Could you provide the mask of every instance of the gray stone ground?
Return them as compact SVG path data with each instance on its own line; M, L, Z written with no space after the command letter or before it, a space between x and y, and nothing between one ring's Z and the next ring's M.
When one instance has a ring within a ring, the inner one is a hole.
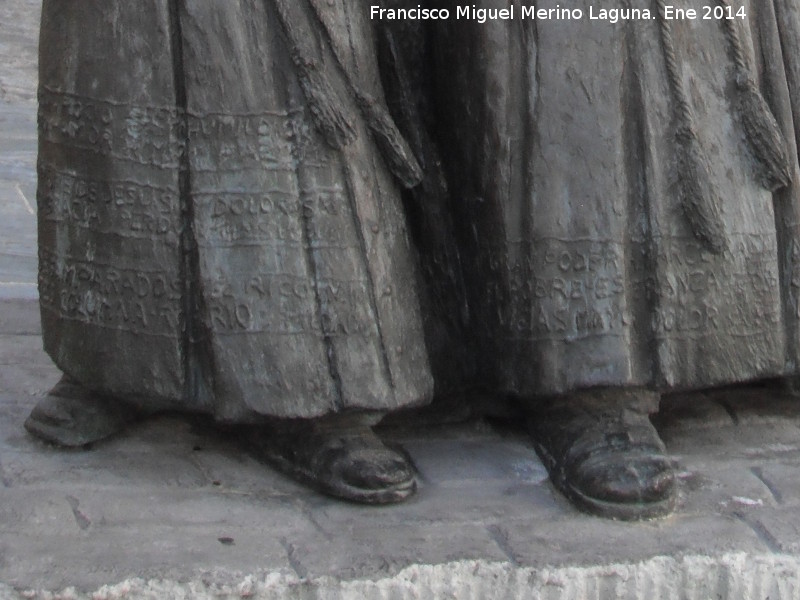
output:
M761 387L669 398L664 401L658 425L681 471L681 504L674 517L653 523L623 524L582 516L554 492L528 441L520 432L474 419L460 424L392 427L386 434L406 445L419 469L422 483L416 499L392 508L365 508L328 500L273 472L240 450L235 433L218 431L206 420L170 414L138 424L120 437L81 451L60 451L30 438L21 426L34 403L60 376L41 349L35 287L35 45L39 0L0 0L0 393L0 598L335 598L522 597L556 599L733 599L800 598L800 404L777 389Z
M40 0L0 0L0 106L0 198L2 214L0 221L0 300L8 298L36 298L35 197L36 177L35 173L36 139L36 45Z

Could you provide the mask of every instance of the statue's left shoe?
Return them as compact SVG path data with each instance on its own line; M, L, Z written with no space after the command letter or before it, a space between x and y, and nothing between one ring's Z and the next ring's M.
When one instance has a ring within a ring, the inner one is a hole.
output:
M657 407L657 395L643 390L622 388L607 388L584 391L548 402L544 401L532 412L529 421L529 431L538 452L548 470L553 484L581 510L603 517L622 520L642 520L666 516L674 510L677 496L676 477L672 460L667 456L665 447L648 417Z
M400 502L416 492L416 471L409 457L403 450L385 445L370 427L377 419L359 413L312 419L275 419L264 425L249 427L246 439L251 449L257 456L291 477L321 492L342 499L365 504L386 504Z
M87 389L64 374L62 378L34 408L25 422L24 426L29 433L47 442L65 447L79 447L108 438L143 416L139 410L121 400L99 394Z

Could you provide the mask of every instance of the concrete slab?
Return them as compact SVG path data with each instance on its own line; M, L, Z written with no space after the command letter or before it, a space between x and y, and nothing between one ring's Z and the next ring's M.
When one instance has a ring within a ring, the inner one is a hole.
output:
M0 311L0 334L23 335L30 335L39 336L41 333L41 328L38 309L38 305L36 299L4 299Z
M0 68L0 204L2 211L0 222L0 300L20 298L34 299L38 297L36 285L36 223L35 216L36 170L36 96L38 28L41 0L8 0L0 4L0 56L4 56Z
M796 507L782 507L780 508L771 508L755 512L746 517L749 521L773 550L777 552L794 555L800 554L800 521L797 517L798 511Z
M776 503L782 506L793 507L800 506L800 456L791 458L788 457L753 466L752 471L764 484L769 490Z

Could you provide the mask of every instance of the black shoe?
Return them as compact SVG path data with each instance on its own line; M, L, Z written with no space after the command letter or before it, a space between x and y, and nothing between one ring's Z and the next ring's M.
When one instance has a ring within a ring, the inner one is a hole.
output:
M266 425L248 428L247 442L257 456L291 477L325 494L355 502L367 504L388 504L403 501L416 491L416 472L410 459L404 451L387 447L373 431L369 423L357 418L322 418L310 419L275 420Z
M657 397L649 392L624 388L585 391L544 403L531 414L528 427L536 449L548 470L553 484L579 508L594 515L621 520L642 520L666 516L674 510L677 496L676 478L672 461L666 455L666 449L649 419L649 414L657 405Z
M139 411L125 402L89 391L64 375L59 383L35 406L24 425L28 432L48 442L65 447L80 447L106 438L118 432L141 417Z

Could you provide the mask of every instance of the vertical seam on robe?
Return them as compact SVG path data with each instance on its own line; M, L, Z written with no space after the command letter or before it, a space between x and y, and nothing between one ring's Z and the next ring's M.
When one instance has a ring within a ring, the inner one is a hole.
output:
M538 140L538 88L540 67L537 43L537 20L521 21L520 30L520 44L518 48L521 53L517 61L511 61L512 68L520 64L526 65L520 76L521 95L523 99L522 116L522 126L523 142L520 148L521 181L523 197L518 200L522 208L521 239L532 239L532 233L535 227L534 216L533 179L531 165L533 146ZM536 278L535 267L536 244L528 242L525 259L528 271L525 275L531 282ZM537 300L531 295L531 302L527 309L532 332L535 316ZM535 62L532 66L529 61L531 45L536 48ZM514 364L519 365L516 356ZM520 7L521 2L515 2ZM534 73L532 78L531 67Z
M178 188L180 212L180 252L179 275L181 283L181 303L180 328L182 335L182 341L184 377L184 394L186 399L192 399L196 391L191 373L192 365L194 322L193 297L195 293L191 260L191 245L193 241L192 207L190 198L191 180L188 146L188 101L186 89L182 28L180 20L181 14L180 0L169 0L170 46L173 70L173 85L176 106L184 144L181 148L178 160Z
M336 353L330 333L325 331L322 315L322 301L319 291L319 280L317 263L311 243L310 226L311 228L310 217L306 215L303 209L302 197L303 193L301 186L305 178L302 174L302 166L298 165L295 172L298 185L298 193L301 199L300 208L300 219L302 224L303 240L303 254L307 268L310 273L313 285L316 309L316 318L319 324L323 342L325 347L325 353L328 364L328 370L335 387L334 406L338 411L344 408L343 392L341 379L336 358Z
M637 281L636 273L639 268L642 273L658 272L655 257L657 250L652 233L652 213L650 188L648 184L646 128L642 114L646 111L641 85L643 79L640 61L639 38L635 32L626 35L624 63L621 80L622 89L621 98L630 98L630 105L638 109L624 111L622 117L623 155L625 175L627 182L625 212L626 221L622 247L623 257L622 273L625 281ZM653 318L647 313L654 314L660 305L660 296L654 292L651 304L646 278L642 290L635 290L623 296L624 304L620 308L620 316L628 343L628 353L629 377L638 384L653 384L656 378L663 379L661 361L654 357L658 357L657 342L654 335ZM646 372L647 382L639 381L635 373ZM638 240L640 218L644 229L642 241ZM626 315L630 320L627 332L624 326ZM652 310L643 309L643 305L652 306ZM626 0L626 7L630 7L630 1ZM643 323L638 320L645 315ZM643 302L640 294L644 294Z
M381 322L381 317L378 307L375 284L375 279L369 260L367 243L364 234L363 221L358 211L359 202L357 201L355 187L352 182L356 176L351 166L350 159L347 155L347 149L343 149L341 153L346 177L344 178L348 185L348 200L356 234L359 244L367 281L368 295L373 314L375 326L377 331L381 365L389 387L394 391L395 384L392 372L385 338ZM345 81L351 76L346 73L346 66L343 59L337 55L336 47L327 28L316 11L316 5L311 2L311 9L312 17L318 21L324 34L323 39L333 57L335 66ZM345 6L343 12L348 34L349 44L357 70L357 55L352 48L352 34L349 24L349 17ZM373 176L373 183L376 199L381 198L377 176ZM357 81L358 72L352 75L353 82ZM367 135L367 144L371 144L371 136ZM381 204L376 207L380 215Z
M319 290L319 281L317 263L311 243L310 226L310 216L306 215L303 209L303 191L306 178L302 159L295 158L296 164L293 171L300 201L299 219L302 227L302 254L313 285L315 305L315 319L319 326L328 366L328 372L334 385L333 410L339 411L345 408L344 397L341 378L336 358L336 351L330 333L325 331L323 320L322 299ZM275 15L279 23L280 19L277 17L278 9L270 3L271 0L264 0L263 5L266 16ZM342 152L329 151L335 156L340 157ZM290 41L287 45L287 52L291 52ZM320 143L327 144L320 135ZM301 111L301 116L307 113ZM303 98L303 104L307 106Z
M653 273L654 283L653 289L649 292L645 281L645 302L649 308L646 313L648 319L642 326L651 362L651 384L655 387L662 387L667 382L667 371L665 363L668 357L667 341L657 336L657 314L662 305L662 296L660 292L664 287L659 259L661 239L660 233L657 229L658 221L656 214L657 195L653 194L654 181L648 176L651 163L646 157L643 166L642 197L646 230L643 243L645 251L645 264L649 271ZM642 145L648 158L652 153L657 138L651 134L649 144L647 140L648 132L646 99L642 87L643 80L641 58L643 54L641 47L641 35L634 27L630 44L633 46L630 56L635 58L634 70L639 72L630 79L636 84L636 93L642 113L639 117L642 121L640 127ZM675 149L674 142L671 138L667 144L674 164L675 158ZM663 52L657 52L658 56L662 58L662 64L654 67L663 73L667 67L663 64ZM639 312L636 306L633 318L639 317ZM636 327L635 321L632 325Z

